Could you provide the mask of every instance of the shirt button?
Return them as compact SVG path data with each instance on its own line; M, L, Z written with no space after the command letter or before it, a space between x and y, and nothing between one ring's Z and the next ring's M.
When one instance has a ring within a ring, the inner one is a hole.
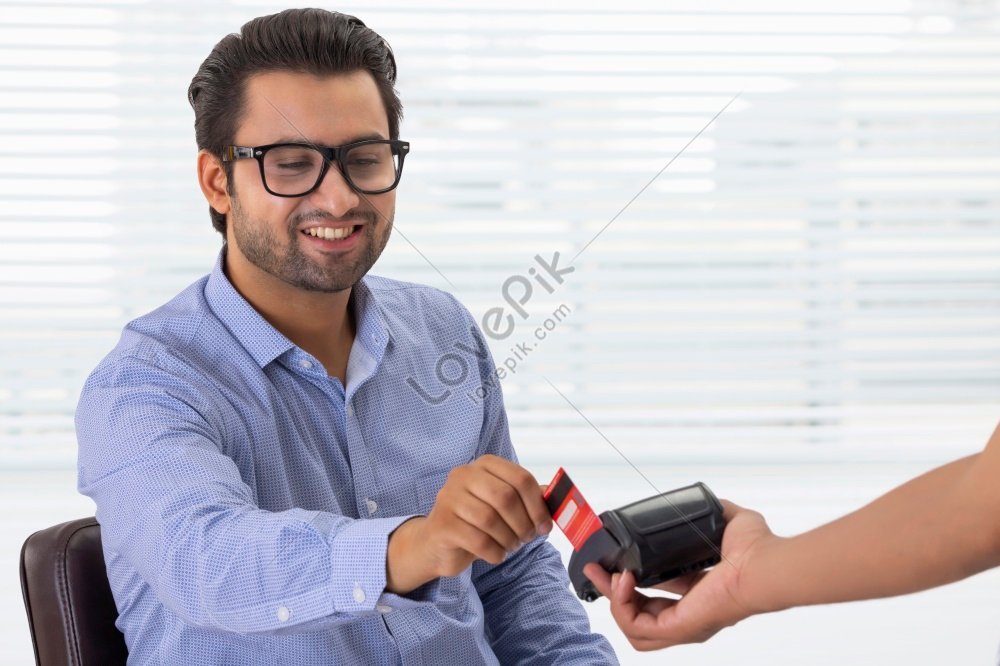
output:
M393 610L391 606L379 604L376 607L379 613L385 614L389 613Z
M353 416L354 414L354 409L352 405L348 405L346 411L349 416Z
M359 583L355 583L355 586L353 592L353 597L356 602L360 604L364 602L366 597L364 592Z
M300 367L304 369L311 369L313 366L312 362L306 359L302 359L299 363Z
M378 507L377 503L370 499L366 499L366 503L369 515L373 515L377 511Z
M286 622L290 617L290 610L286 607L282 606L277 609L277 617L280 622Z

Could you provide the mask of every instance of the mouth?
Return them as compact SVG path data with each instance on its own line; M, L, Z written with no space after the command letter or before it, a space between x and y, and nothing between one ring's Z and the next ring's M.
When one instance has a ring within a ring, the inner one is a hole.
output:
M313 244L317 245L320 249L331 250L346 249L354 244L359 236L363 224L343 227L329 227L319 226L300 230L300 234L304 236Z

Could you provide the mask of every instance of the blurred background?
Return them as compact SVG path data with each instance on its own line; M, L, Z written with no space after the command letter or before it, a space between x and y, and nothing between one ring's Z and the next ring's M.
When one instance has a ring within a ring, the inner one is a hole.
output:
M699 479L734 501L760 510L781 535L800 532L853 509L931 466L980 450L997 423L1000 400L1000 4L996 0L670 1L568 2L426 0L416 4L371 0L320 5L355 15L386 38L395 52L405 116L401 136L413 144L399 190L394 237L372 272L452 291L479 318L499 306L518 323L509 336L489 338L496 363L510 369L502 384L518 455L543 483L564 465L598 512ZM93 514L93 504L76 493L73 415L82 382L132 318L149 311L210 270L221 244L195 179L195 141L186 85L216 42L251 18L288 6L254 1L172 2L0 2L0 486L5 528L0 539L0 661L27 664L33 657L17 577L18 549L28 533L57 522ZM588 606L594 627L610 636L624 664L994 664L1000 640L1000 572L994 570L946 588L906 597L752 618L705 644L640 656L619 637L603 600ZM557 254L564 281L536 282ZM568 558L569 543L557 533L551 540Z

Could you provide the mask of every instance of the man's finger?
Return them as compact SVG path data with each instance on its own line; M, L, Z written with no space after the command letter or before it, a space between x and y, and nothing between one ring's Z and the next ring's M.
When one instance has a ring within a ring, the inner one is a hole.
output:
M657 650L672 646L673 644L670 640L664 639L649 640L643 639L630 639L630 642L635 650L644 652Z
M521 543L521 538L507 523L494 507L474 495L468 495L462 503L452 509L456 517L486 533L499 545L509 552L518 548Z
M459 518L453 521L449 527L453 541L460 549L464 550L476 558L495 564L502 562L506 556L507 550L503 545L495 541L490 535L474 525L470 524Z
M490 470L477 470L476 475L467 486L468 492L494 509L501 518L518 537L518 541L529 541L536 536L535 524L529 514L519 491L506 480L493 474Z
M538 482L526 469L500 457L490 455L486 455L477 460L492 474L515 488L519 494L523 505L535 528L542 533L548 533L552 527L551 517L545 504Z

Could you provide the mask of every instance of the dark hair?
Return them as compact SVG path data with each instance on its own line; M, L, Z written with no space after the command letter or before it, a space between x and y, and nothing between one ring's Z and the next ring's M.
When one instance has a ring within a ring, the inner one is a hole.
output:
M387 42L356 17L336 12L312 8L286 10L276 14L254 18L242 26L239 33L229 34L220 41L200 66L188 89L188 100L195 112L195 131L197 146L221 158L223 150L232 143L245 107L244 93L247 79L256 73L285 70L323 76L366 70L374 77L388 117L390 139L398 139L403 107L394 88L397 72L394 56ZM226 216L209 206L213 227L225 236ZM224 162L228 191L232 196L232 163Z

